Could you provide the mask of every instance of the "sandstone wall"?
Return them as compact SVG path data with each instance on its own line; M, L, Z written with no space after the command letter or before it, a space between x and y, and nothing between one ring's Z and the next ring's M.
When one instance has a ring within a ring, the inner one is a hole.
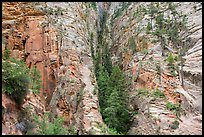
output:
M144 11L144 9L148 9L150 3L146 2L135 2L126 7L123 13L114 18L117 14L117 9L122 9L122 3L112 3L109 12L109 16L107 24L108 32L106 36L113 55L113 62L118 62L122 64L122 67L132 79L132 85L133 89L130 92L133 107L136 104L139 110L142 114L133 120L133 125L128 134L187 134L189 133L194 134L200 134L199 130L192 131L189 128L186 132L181 128L188 125L188 121L184 118L184 121L180 123L181 127L174 132L170 133L168 125L174 120L175 116L173 116L172 112L167 112L165 104L169 102L177 103L182 102L182 107L188 111L189 105L195 113L199 111L202 113L201 105L202 99L201 79L202 75L202 35L202 20L201 22L202 14L201 3L188 3L190 2L182 3L174 3L179 6L175 9L179 12L187 15L188 37L189 39L185 41L188 47L190 48L184 57L186 60L184 64L184 90L180 91L180 86L181 82L178 77L173 77L169 72L165 58L161 56L161 44L153 42L154 36L146 34L146 27L148 22L149 16L136 11ZM159 89L165 94L167 100L163 100L148 98L138 98L136 94L135 90L140 88L147 88L150 96L152 90ZM133 52L129 44L130 37L132 37L136 44L136 53ZM160 8L164 10L168 3L160 2ZM159 65L161 72L161 76L157 75L157 68ZM168 15L170 11L166 10L163 15ZM190 114L189 119L197 119ZM201 123L194 123L201 128ZM144 49L148 49L147 53L144 52ZM143 62L139 65L139 60ZM149 127L147 131L145 127ZM200 114L197 114L200 118ZM149 115L152 118L148 118Z
M53 112L58 115L59 114L63 115L68 125L73 126L78 130L78 134L100 134L100 129L95 128L99 125L103 123L102 118L99 112L99 108L97 95L94 92L96 82L93 70L93 62L91 56L89 37L88 31L92 31L95 33L94 29L96 22L96 13L94 13L93 9L89 11L86 7L86 3L48 3L49 6L59 6L62 8L66 9L66 11L59 19L63 24L66 31L62 41L61 52L62 63L59 69L59 81L56 89L53 95L50 103L50 107ZM88 10L88 13L85 11ZM87 23L89 26L88 28Z
M56 33L54 29L48 27L44 28L41 24L45 21L44 17L45 13L38 10L34 7L34 3L23 3L13 2L9 3L4 2L3 5L2 29L2 33L6 43L6 47L7 45L11 51L11 56L17 58L23 59L26 63L29 68L36 66L40 71L42 77L42 81L41 96L49 99L56 86L57 78L55 73L58 66L57 61L56 63L58 51L58 44L56 40Z
M64 116L66 125L77 129L78 134L102 134L99 127L103 125L103 121L99 111L95 76L93 70L93 61L91 57L90 44L90 33L93 33L93 44L95 49L97 45L97 29L99 25L100 10L105 10L108 14L103 38L110 48L112 56L112 63L120 62L121 67L132 80L132 88L129 92L131 99L131 107L138 109L142 114L133 118L131 127L128 134L200 134L201 123L199 121L202 115L202 69L202 10L201 3L194 2L176 3L178 6L177 10L187 15L188 18L187 23L189 29L187 45L191 48L185 53L184 74L184 88L180 86L179 76L173 77L169 72L165 58L161 56L161 45L158 43L154 43L155 37L146 34L147 19L151 18L140 11L148 7L149 2L141 2L125 3L128 5L121 15L116 15L119 8L122 7L121 2L111 3L110 8L108 3L98 3L97 10L101 4L101 9L96 11L85 3L77 2L64 2L58 3L50 2L46 3L42 2L36 3L12 2L3 2L2 27L2 33L4 41L2 47L3 51L7 45L11 50L11 56L18 58L24 59L27 65L31 68L36 65L42 75L42 80L41 99L47 102L42 101L46 107L38 107L43 110L52 111L55 115ZM181 103L184 109L188 110L189 116L185 116L181 117L180 127L176 130L172 131L169 126L176 118L175 114L165 109L166 102ZM147 88L150 95L153 90L158 89L165 93L166 100L155 99L150 97L137 97L134 91L139 88ZM130 38L136 43L135 47L130 47ZM161 9L168 5L164 2L160 2ZM157 71L159 65L162 73L158 76ZM30 95L27 98L39 98ZM137 52L133 52L132 48L136 48ZM38 102L40 99L38 99L30 102ZM52 11L57 9L57 14ZM142 59L142 65L138 62ZM143 50L148 48L148 52ZM167 10L164 15L168 14ZM193 127L192 130L188 127Z
M55 114L64 117L66 126L75 127L79 134L100 134L100 129L94 128L103 123L99 110L97 95L94 93L96 81L93 70L93 65L90 51L88 29L96 34L96 14L93 9L86 15L86 3L49 3L39 2L31 3L11 2L5 3L3 5L2 31L5 42L3 49L4 50L7 45L11 51L11 55L12 57L24 59L29 68L36 66L41 71L42 79L41 98L46 100L46 102L40 102L45 104L43 111L51 111ZM55 9L59 7L65 10L61 16L58 14L54 20L52 13L45 14L49 12L48 8ZM61 31L59 31L60 25L59 23L63 23L63 27L66 36L61 37ZM35 105L37 101L32 101L31 97L27 97L25 104L29 104L30 99ZM60 21L58 22L53 22L55 20ZM89 26L87 29L87 23Z

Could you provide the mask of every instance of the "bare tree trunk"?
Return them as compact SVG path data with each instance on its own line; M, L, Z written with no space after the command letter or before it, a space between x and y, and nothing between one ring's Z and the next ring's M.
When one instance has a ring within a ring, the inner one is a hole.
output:
M160 38L161 40L161 44L162 56L164 56L164 51L163 38L161 34Z
M180 59L181 57L181 67L179 68L179 72L180 76L181 86L184 87L184 83L183 76L184 78L183 69L183 60L181 55Z

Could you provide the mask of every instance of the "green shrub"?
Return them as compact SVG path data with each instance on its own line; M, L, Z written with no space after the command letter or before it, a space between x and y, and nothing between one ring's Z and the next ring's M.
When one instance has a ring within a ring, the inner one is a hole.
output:
M173 57L172 53L169 53L169 54L166 60L167 60L167 61L169 65L173 65L174 61L174 57Z
M72 127L68 128L68 135L77 135L77 131L75 127L74 126L70 126Z
M35 65L31 70L30 69L29 75L31 79L30 85L30 89L32 89L33 93L38 94L40 93L41 83L42 81L40 79L41 77L40 72L36 67Z
M124 135L122 133L118 133L116 129L114 128L108 128L108 131L109 135Z
M168 125L172 128L170 129L177 129L179 126L179 122L176 120L172 122L172 124Z
M132 111L131 113L131 117L135 117L133 116L138 115L138 111Z
M150 61L154 61L153 57L150 57L149 59Z
M180 107L178 104L174 104L170 102L167 102L166 104L166 108L172 111L176 112Z
M146 28L146 33L149 34L150 34L151 28L152 30L152 25L149 21Z
M31 132L28 134L41 135L64 135L68 134L68 129L64 128L63 125L64 119L60 117L55 118L49 113L45 113L42 117L41 121L37 115L34 115L35 126L37 130L33 133Z
M29 73L29 69L26 66L23 61L21 61L14 59L9 60L11 61L6 61L2 62L2 82L3 92L8 95L9 95L9 97L15 101L20 105L23 101L23 99L25 96L28 89L29 84L30 80L28 73Z
M2 56L4 60L10 59L9 58L11 51L8 49L10 48L6 48Z
M157 89L153 92L154 96L162 98L166 98L165 97L164 93Z
M96 11L97 11L97 7L95 2L89 2L90 6L91 7Z
M174 69L170 69L170 74L175 77L177 75Z
M149 90L145 88L139 88L135 91L137 91L138 95L146 95L146 97L149 93Z
M26 94L30 86L34 93L39 93L40 87L41 86L40 73L34 66L34 68L30 70L26 65L24 61L13 58L9 58L9 54L10 52L9 50L4 52L4 59L5 59L2 63L2 86L3 92L16 102L19 105L21 105Z
M149 50L147 49L143 49L141 52L141 53L146 54L148 54Z
M134 52L132 53L136 52L136 45L135 41L133 37L131 37L128 39L128 42L130 49Z
M159 62L157 62L155 66L156 66L156 69L157 75L161 75L161 67Z
M171 54L173 53L169 53L169 54L166 60L167 60L169 67L170 73L171 75L176 76L176 71L175 73L176 69L174 64L177 59L178 61L178 56L175 56L175 57Z

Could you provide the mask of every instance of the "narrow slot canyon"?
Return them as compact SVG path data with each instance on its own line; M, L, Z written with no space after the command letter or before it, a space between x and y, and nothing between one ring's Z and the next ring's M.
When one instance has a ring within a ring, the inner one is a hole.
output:
M202 2L197 2L2 2L2 135L202 135Z

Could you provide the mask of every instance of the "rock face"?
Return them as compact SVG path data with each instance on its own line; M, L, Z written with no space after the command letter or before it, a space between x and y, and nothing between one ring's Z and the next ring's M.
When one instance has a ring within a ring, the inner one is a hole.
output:
M131 104L134 109L139 109L139 114L133 118L133 123L128 133L131 134L201 134L201 122L195 121L196 117L200 117L202 113L202 88L201 80L202 74L202 21L201 22L202 12L201 3L174 3L179 6L175 9L187 15L187 25L189 28L188 37L190 39L185 41L190 48L189 49L184 56L185 60L183 69L184 73L184 89L180 88L180 83L179 77L173 77L169 72L165 58L161 56L161 47L159 43L153 43L151 39L155 39L150 35L146 34L147 21L150 17L144 14L143 9L148 9L149 3L144 3L140 2L138 3L132 3L124 8L125 3L117 3L111 4L107 25L109 30L108 32L107 39L110 45L112 54L115 55L114 62L120 62L124 71L132 78L132 85L133 89L129 91L132 96ZM165 106L167 102L180 103L181 101L182 108L189 112L189 116L181 116L182 121L179 122L180 125L178 129L172 131L169 125L177 118L171 111L168 112ZM157 99L155 100L151 95L154 89L158 89L165 94L166 99L161 100ZM135 91L142 88L147 88L149 97L142 98L135 97ZM191 127L189 124L188 118L192 120L199 129L194 128L191 132L189 128L185 132L183 127ZM138 52L134 53L130 46L130 43L131 37L136 44L132 46ZM158 3L164 10L167 4L168 3ZM125 10L118 16L118 9ZM168 16L168 10L163 13ZM161 75L158 75L158 71L161 71ZM144 49L149 49L145 53Z
M43 116L42 115L45 111L45 100L41 99L42 98L38 95L34 95L32 92L28 93L24 100L23 106L19 108L14 101L10 99L7 95L3 94L2 95L2 134L8 135L9 134L22 135L26 128L30 127L29 126L28 124L30 123L34 120L31 118L32 114L35 114L39 116ZM29 123L25 124L23 124L19 129L19 125L22 123L27 122L25 121L29 120Z
M95 83L95 77L93 74L93 62L90 56L90 49L88 41L87 21L90 21L97 16L91 10L89 18L85 18L85 3L24 3L12 2L10 3L3 3L3 21L2 25L4 38L7 46L11 49L11 57L20 58L25 60L27 65L31 68L35 65L40 70L42 77L42 81L41 98L46 100L44 104L45 109L53 111L57 115L63 116L65 119L66 125L74 126L78 130L79 134L90 134L90 132L100 134L99 129L93 128L102 123L103 123L102 118L98 110L99 109L97 95L93 93ZM58 18L66 27L67 36L62 38L60 42L58 38L59 32L57 32L59 24L55 24L43 25L50 19L45 17L45 12L41 10L36 10L40 7L45 8L45 5L54 9L55 7L68 8L66 13L62 16ZM89 27L94 30L94 27ZM28 105L29 101L26 101Z
M18 122L18 120L17 115L19 111L16 108L16 104L5 95L3 93L2 98L2 133L7 134L16 134L21 135L21 132L16 132L15 130L16 128L15 129L15 124L13 124ZM12 118L12 122L11 120Z
M67 7L67 12L60 18L66 27L67 36L62 39L64 39L63 44L61 48L62 65L59 71L59 83L53 95L50 105L51 110L56 114L61 113L65 116L66 121L69 125L74 126L78 130L78 134L91 134L92 130L95 130L95 134L100 134L100 129L95 129L98 124L103 123L102 118L99 112L99 106L97 96L94 92L94 85L96 85L96 82L93 70L93 62L91 56L89 44L87 43L89 36L88 37L87 23L91 20L96 20L93 10L89 12L90 16L84 19L84 14L85 3L63 3L63 6L59 4L49 2L50 6L56 5L63 8ZM72 23L66 23L73 17L78 17L74 19ZM65 17L69 15L71 17ZM60 112L56 112L57 109Z
M190 36L189 36L192 40L192 44L191 42L189 46L192 47L189 49L184 57L186 60L184 64L183 71L184 69L184 82L185 84L184 89L186 90L187 94L193 98L194 98L193 102L192 107L202 113L202 34L202 20L201 22L202 14L202 8L200 7L200 3L193 3L189 6L186 2L182 7L179 7L185 10L183 11L186 12L191 11L191 13L188 23L189 26L193 26L192 27L190 30Z
M56 33L54 29L48 27L44 29L40 24L45 21L44 15L46 14L34 8L34 3L23 3L13 2L9 3L4 2L3 5L2 29L3 36L8 46L11 51L11 56L17 58L24 59L28 67L31 68L35 65L40 72L42 77L43 84L42 82L41 96L47 96L47 101L49 102L53 92L56 86L57 78L55 73L59 64L57 64L58 46L56 40Z
M97 85L94 73L93 59L91 57L91 41L95 51L97 46L97 29L101 29L100 23L104 20L101 15L103 10L108 13L104 27L104 34L103 38L110 48L113 64L119 63L127 75L132 81L129 93L131 97L130 102L130 106L140 114L133 117L131 127L127 134L202 134L202 61L202 10L201 3L193 2L178 3L177 11L187 15L187 25L189 28L188 39L187 43L189 48L184 57L185 60L183 68L184 74L184 87L180 86L180 80L178 75L175 77L170 74L166 60L162 55L160 43L152 42L156 38L146 33L146 28L149 17L141 12L144 8L148 8L150 2L124 3L119 2L115 3L105 3L99 2L96 10L86 3L80 2L75 3L63 2L36 2L32 3L22 2L3 2L2 13L2 33L3 37L2 52L6 48L10 48L12 57L23 59L29 68L36 66L42 76L42 86L40 95L28 94L21 109L25 109L27 105L32 105L31 112L41 115L46 111L50 111L56 115L64 117L66 126L73 127L77 130L78 134L102 134L100 127L104 125L103 120L99 111L99 106L97 94ZM10 102L4 94L2 100L2 105L6 111L2 122L4 134L23 134L18 129L24 124L16 118L20 115L20 108L16 108L15 103L11 101ZM180 103L182 107L188 115L181 114L180 121L173 112L168 110L166 106L167 102ZM165 98L155 98L154 93L158 88L165 96ZM143 88L147 89L147 96L140 96L137 91ZM179 121L179 128L173 130L171 125L177 120ZM159 2L162 8L168 5L164 2ZM91 32L93 35L93 41L89 40ZM17 128L11 124L18 123ZM165 15L169 13L166 10Z

